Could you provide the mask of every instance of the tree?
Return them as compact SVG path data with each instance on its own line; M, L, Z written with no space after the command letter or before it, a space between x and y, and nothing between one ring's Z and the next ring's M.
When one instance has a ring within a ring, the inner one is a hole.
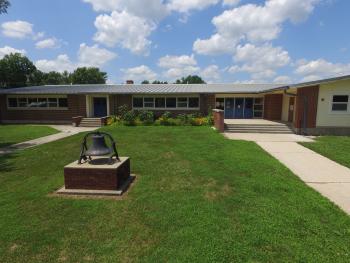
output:
M194 75L190 75L185 78L183 77L180 79L176 80L176 84L205 84L205 82L200 76Z
M36 68L32 62L25 56L18 53L6 55L0 61L0 87L5 88L11 88L25 86L30 83L30 79L35 72Z
M168 82L164 81L165 82L162 81L156 80L151 83L153 84L168 84Z
M145 80L140 83L142 84L149 84L151 83L147 80Z
M80 67L82 68L78 68L71 74L70 78L73 84L105 84L107 79L107 73L105 72L101 72L99 68L89 67L90 68L84 67Z
M10 2L7 0L0 0L0 14L5 13L7 13L7 10L10 6Z
M63 76L58 72L52 71L46 74L45 75L45 84L48 85L56 85L63 84Z

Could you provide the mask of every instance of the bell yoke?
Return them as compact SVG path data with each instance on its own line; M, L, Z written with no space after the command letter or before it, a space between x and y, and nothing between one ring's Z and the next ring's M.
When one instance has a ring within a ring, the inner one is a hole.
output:
M109 155L109 158L108 163L111 164L113 163L113 157L115 157L117 161L120 161L116 148L116 143L112 136L110 134L103 132L91 132L87 134L84 137L81 147L80 158L79 156L78 164L82 164L82 161L86 162L87 160L91 161L92 160L91 156L105 156ZM87 140L90 136L92 140L92 144L88 149L87 144ZM105 140L105 137L108 137L111 142L111 147L108 147Z

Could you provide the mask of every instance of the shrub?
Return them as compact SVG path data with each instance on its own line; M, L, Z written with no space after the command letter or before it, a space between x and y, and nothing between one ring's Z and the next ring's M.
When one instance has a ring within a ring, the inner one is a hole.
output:
M148 111L142 110L138 113L138 116L141 122L144 124L148 125L154 123L154 113L152 111Z
M132 110L131 111L127 111L124 115L123 120L125 125L130 126L135 126L137 123L137 117L136 113Z
M118 109L118 114L121 119L121 120L125 120L125 115L129 112L128 107L128 106L124 104L124 105L119 106Z
M192 118L191 121L191 125L194 126L200 126L207 125L208 123L207 118L203 117L195 117L197 118Z
M114 115L112 115L108 117L107 120L107 125L111 125L117 121L117 117Z

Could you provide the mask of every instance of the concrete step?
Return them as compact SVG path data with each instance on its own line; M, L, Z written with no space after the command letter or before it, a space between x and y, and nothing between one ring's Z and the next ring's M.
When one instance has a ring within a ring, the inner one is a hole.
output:
M295 134L291 131L281 130L282 131L274 130L242 130L236 129L238 130L225 130L225 132L230 133L258 133L275 134Z
M81 121L79 126L84 127L101 127L101 122L100 118L83 118L82 121Z
M292 129L287 125L280 123L282 124L226 124L225 127L225 132L236 133L260 133L279 134L292 134L294 133Z

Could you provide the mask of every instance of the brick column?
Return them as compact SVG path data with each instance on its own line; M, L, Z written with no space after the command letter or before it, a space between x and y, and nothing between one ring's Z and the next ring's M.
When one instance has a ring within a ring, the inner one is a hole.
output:
M72 117L72 125L75 127L79 127L80 123L83 118L83 116L75 116L77 117Z
M215 128L220 132L224 132L224 112L223 110L215 109L213 110L214 124Z

